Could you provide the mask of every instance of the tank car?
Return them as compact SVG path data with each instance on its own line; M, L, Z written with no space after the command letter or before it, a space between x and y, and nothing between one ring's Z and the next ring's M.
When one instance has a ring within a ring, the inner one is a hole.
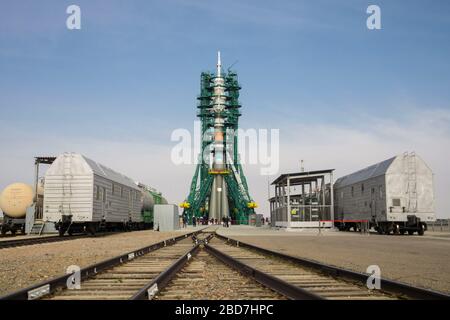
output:
M154 204L167 204L166 199L162 195L162 194L155 189L141 183L136 183L141 191L142 195L141 206L141 212L146 229L147 228L153 228L154 216Z
M4 235L10 232L14 235L19 231L25 234L25 218L27 209L33 204L34 194L34 190L30 185L23 183L14 183L5 188L0 195L0 207L3 212L3 221L1 227L1 234Z

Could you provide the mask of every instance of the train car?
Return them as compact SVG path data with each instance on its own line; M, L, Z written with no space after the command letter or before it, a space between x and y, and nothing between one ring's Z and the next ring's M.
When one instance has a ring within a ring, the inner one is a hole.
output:
M141 207L141 212L146 228L153 228L154 216L154 204L167 204L167 200L162 196L162 194L155 189L146 185L142 183L136 183L140 190L142 194Z
M364 226L373 227L379 234L412 234L417 233L422 236L427 228L427 222L435 221L433 179L433 172L420 157L414 153L406 153L391 158L346 176L339 178L334 185L334 194L336 225L340 230L358 230Z
M25 218L27 209L33 204L34 195L35 193L33 189L30 185L23 183L14 183L5 188L0 195L0 207L3 212L3 220L1 224L1 234L4 235L10 232L13 236L19 231L24 234L25 232Z
M144 228L144 220L141 213L142 205L142 194L140 189L133 180L78 153L64 153L56 158L45 174L43 220L49 222L54 222L59 234L64 235L67 231L70 235L75 232L87 231L91 233L101 230L126 229L124 230Z

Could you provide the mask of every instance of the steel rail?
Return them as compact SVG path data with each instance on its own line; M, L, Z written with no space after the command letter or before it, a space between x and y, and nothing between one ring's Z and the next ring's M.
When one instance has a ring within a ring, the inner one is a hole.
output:
M198 243L188 252L184 254L178 259L170 266L166 270L161 273L154 279L146 285L134 295L129 300L150 300L167 285L175 276L186 264L186 263L196 255L200 249L200 243Z
M204 239L198 239L196 234L192 235L195 245L190 251L184 254L165 270L154 279L146 285L140 291L130 298L130 300L151 300L158 293L167 286L170 282L175 276L188 262L192 258L198 253L200 249L200 245L206 245L209 241L215 235L215 231L211 231L209 235ZM205 233L209 233L209 231L202 231Z
M227 265L243 274L252 278L261 284L275 291L292 300L323 300L324 298L318 295L294 285L291 284L283 280L261 271L250 266L234 258L207 244L205 244L204 249L209 253Z
M105 270L119 265L151 252L169 245L172 245L178 241L202 232L202 229L165 240L159 242L106 260L89 266L80 270L81 282ZM32 300L37 299L49 294L53 293L58 289L65 287L69 278L73 276L73 273L71 273L48 280L42 282L17 291L0 297L0 300Z
M236 246L240 247L240 246L249 248L265 254L274 256L283 259L288 260L294 263L334 277L337 277L355 281L361 285L366 286L367 280L372 275L353 271L343 268L324 264L313 260L292 256L260 247L221 235L216 233L217 237L226 241ZM381 278L381 291L389 294L398 296L402 298L425 300L450 300L450 295L432 290L413 286L405 283Z

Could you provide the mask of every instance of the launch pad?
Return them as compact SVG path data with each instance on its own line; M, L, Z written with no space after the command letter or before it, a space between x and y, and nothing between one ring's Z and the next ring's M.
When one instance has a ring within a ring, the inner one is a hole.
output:
M257 206L250 196L246 179L239 159L237 130L240 114L239 94L240 88L236 73L230 70L223 73L219 51L216 73L205 72L201 73L201 90L199 98L198 115L201 121L201 152L192 181L188 197L180 206L184 209L183 213L190 220L194 217L203 217L219 221L226 216L239 224L248 224L250 214L254 214L254 210Z

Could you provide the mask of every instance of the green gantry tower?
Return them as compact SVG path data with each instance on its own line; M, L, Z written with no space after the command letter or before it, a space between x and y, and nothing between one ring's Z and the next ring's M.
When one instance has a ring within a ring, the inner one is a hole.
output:
M188 197L180 206L184 209L183 213L191 221L193 216L220 220L224 217L229 217L239 224L249 224L249 215L253 214L257 205L250 196L246 179L240 161L238 151L238 140L237 131L239 126L238 122L240 115L239 92L241 88L238 83L237 74L229 69L226 73L221 70L220 52L218 52L217 73L205 72L201 73L201 90L198 99L198 116L201 121L201 152L192 181Z

